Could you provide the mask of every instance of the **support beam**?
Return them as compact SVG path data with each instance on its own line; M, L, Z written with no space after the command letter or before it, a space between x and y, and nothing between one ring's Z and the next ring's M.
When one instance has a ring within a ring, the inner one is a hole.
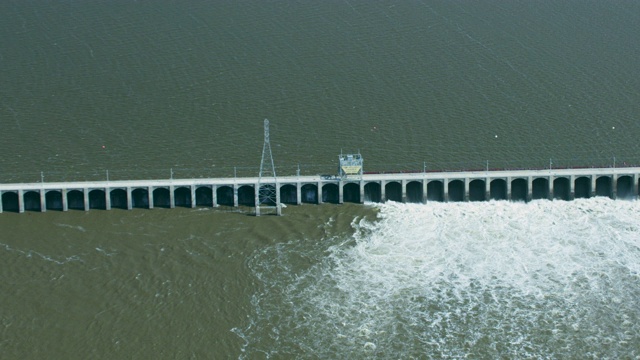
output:
M407 203L408 202L407 195L407 181L406 179L402 179L401 182L401 190L402 194L401 195L401 199L403 203Z
M238 187L235 183L233 186L233 205L234 207L238 207ZM258 190L259 192L259 189Z
M569 195L569 199L567 200L574 200L575 198L575 177L576 176L572 175L569 178L570 188Z
M260 206L260 196L259 191L260 187L260 183L255 183L254 186L254 200L256 216L260 216L261 215Z
M63 212L69 211L68 210L68 203L67 194L68 190L66 189L61 189L62 201L62 208Z
M365 187L364 189L365 184L363 180L362 179L359 183L360 199L359 203L364 203L365 201Z
M317 185L317 202L318 204L322 204L323 203L322 194L322 182L318 182Z
M449 200L449 193L448 189L449 185L449 180L450 179L446 178L444 179L443 180L443 188L444 196L443 200L444 202L448 202Z
M387 201L386 194L386 187L387 181L383 180L381 180L381 202L383 202L383 203Z
M259 193L260 185L259 183L255 183L254 186L254 197L255 211L255 215L257 216L261 216L260 197Z
M40 202L41 212L46 212L46 194L44 189L41 189L39 193L40 195Z
M280 190L280 184L276 182L275 186L276 190L276 212L277 216L278 216L282 215L281 211L282 211L281 201Z
M191 208L195 208L196 206L196 193L195 195L196 190L195 185L191 185L190 187L191 193Z
M487 177L484 182L485 182L485 201L489 201L491 200L490 187L491 178Z
M88 188L84 188L83 191L84 209L85 211L89 211L90 209L89 194L89 190Z
M0 213L4 212L3 211L3 209L2 194L3 194L1 190L0 192Z
M153 191L154 190L152 186L150 186L147 188L148 194L148 199L149 209L153 209L154 208L154 204Z
M107 187L104 189L105 195L105 209L107 210L111 210L111 188Z
M131 187L127 187L126 190L126 194L127 200L126 198L127 206L127 210L132 210L133 206L132 191Z
M212 185L212 207L216 207L218 206L217 195L217 187L216 185Z
M175 195L174 190L175 190L173 185L171 185L169 186L170 200L170 207L171 209L175 208Z
M339 204L343 204L343 188L344 184L342 180L340 180L338 184L339 190L339 197L338 202Z
M470 197L470 192L469 187L470 179L467 177L465 177L464 180L464 191L463 200L464 202L468 202Z
M422 182L423 186L423 194L422 203L425 204L428 202L428 181L425 179L424 178Z
M24 195L24 191L22 190L18 190L18 197L19 213L23 213L25 212Z
M299 182L297 182L296 187L296 203L297 205L301 205L302 203L302 197L301 192L302 184Z

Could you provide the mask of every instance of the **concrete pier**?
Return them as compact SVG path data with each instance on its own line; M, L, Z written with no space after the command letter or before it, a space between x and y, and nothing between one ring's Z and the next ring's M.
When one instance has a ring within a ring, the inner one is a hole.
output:
M276 201L291 204L315 203L320 204L324 202L340 204L344 202L391 201L423 203L430 201L473 201L506 200L525 202L538 199L555 199L568 200L598 196L614 198L634 199L638 197L640 173L640 167L599 168L450 172L367 174L352 177L312 176L283 176L276 179ZM257 177L241 178L177 179L120 181L12 183L0 184L0 212L17 212L80 209L80 210L121 208L125 209L165 207L169 208L207 206L255 206Z

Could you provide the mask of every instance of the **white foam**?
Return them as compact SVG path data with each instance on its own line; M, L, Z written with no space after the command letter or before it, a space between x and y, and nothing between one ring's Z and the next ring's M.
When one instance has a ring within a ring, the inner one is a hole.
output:
M383 357L440 356L501 357L563 357L578 353L597 357L630 354L640 342L640 309L635 305L640 289L640 203L596 198L569 202L534 201L528 204L504 202L470 203L432 203L425 205L390 203L381 205L378 221L357 220L354 224L355 233L351 239L301 240L263 251L252 260L251 267L266 286L254 299L253 327L242 332L248 342L244 353L248 356L255 351L281 355L314 354L322 359L374 353ZM299 261L302 256L313 265L301 267ZM278 341L267 334L278 332Z

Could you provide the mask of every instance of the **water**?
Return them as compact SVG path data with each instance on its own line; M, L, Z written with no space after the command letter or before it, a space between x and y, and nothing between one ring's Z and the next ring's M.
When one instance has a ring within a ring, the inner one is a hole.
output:
M51 354L103 358L115 356L186 358L234 357L247 358L325 358L464 357L543 357L632 358L640 355L640 313L636 304L640 286L640 204L596 198L572 201L535 201L528 204L501 202L312 206L277 217L255 218L234 213L204 210L109 211L46 213L46 221L36 219L40 214L3 214L0 220L4 234L2 244L2 350L9 357L43 357ZM32 229L34 216L40 229Z
M248 266L264 288L253 296L250 326L234 330L246 340L243 357L304 358L393 358L400 354L404 358L501 358L568 358L578 356L585 358L612 358L640 356L637 297L640 293L640 208L636 202L619 202L599 198L572 202L535 201L529 204L500 202L463 204L459 203L415 205L393 203L378 205L378 220L354 218L355 235L324 238L309 245L308 239L298 239L269 246L253 255ZM324 226L333 226L331 218Z
M42 2L9 0L0 3L0 182L54 180L105 179L158 178L185 177L255 175L259 166L264 117L271 120L271 141L278 173L326 174L334 174L339 151L362 151L366 171L480 168L497 167L586 166L638 165L638 37L640 22L638 4L631 2L584 3L431 1L373 3L354 0L310 3L126 2ZM251 217L242 209L175 209L50 212L0 215L0 350L5 358L354 358L505 357L638 357L638 319L638 204L597 198L572 202L494 203L359 206L354 204L288 207L284 217Z
M3 326L0 347L7 358L78 357L105 358L126 357L202 358L239 356L243 341L231 329L245 326L250 321L251 299L260 284L247 267L247 260L263 248L295 239L319 239L349 232L353 215L362 216L370 211L358 205L342 206L308 206L304 211L291 212L285 217L268 216L257 218L236 212L184 209L144 211L137 210L81 211L15 214L5 213L0 218L1 237L0 246L3 266L0 271L0 300L4 305L0 311ZM332 226L312 226L320 218L320 225L328 220L327 213L334 219Z
M233 175L234 165L242 173L255 175L260 158L263 118L270 118L276 165L291 175L300 163L303 173L334 172L339 150L363 152L368 170L421 170L425 161L430 169L484 168L487 159L495 167L545 167L553 157L555 166L612 165L614 155L619 162L640 164L633 150L638 129L638 51L635 41L640 21L636 3L590 4L570 1L557 4L482 2L419 1L372 5L367 2L353 2L213 4L196 0L184 5L135 2L119 5L103 2L32 3L23 1L5 1L2 5L3 50L0 67L4 81L1 104L3 157L0 161L1 179L37 181L42 170L49 181L81 177L104 178L108 169L112 178L168 177L174 167L176 176Z

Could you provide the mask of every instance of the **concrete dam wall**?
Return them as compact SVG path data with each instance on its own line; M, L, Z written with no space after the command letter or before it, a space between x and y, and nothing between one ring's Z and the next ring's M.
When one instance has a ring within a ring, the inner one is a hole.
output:
M638 197L640 167L622 168L601 168L449 172L370 174L354 176L290 176L278 177L267 183L255 177L194 179L171 179L124 181L14 183L0 184L0 212L14 212L58 210L58 211L99 209L168 208L180 207L255 206L257 187L270 187L278 193L278 201L282 204L312 204L352 202L356 203L389 201L423 203L434 201L476 201L505 200L526 202L537 199L555 199L568 200L598 196L614 198L634 199Z

